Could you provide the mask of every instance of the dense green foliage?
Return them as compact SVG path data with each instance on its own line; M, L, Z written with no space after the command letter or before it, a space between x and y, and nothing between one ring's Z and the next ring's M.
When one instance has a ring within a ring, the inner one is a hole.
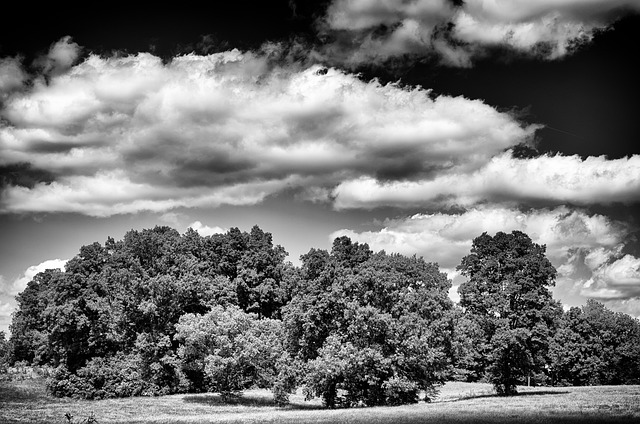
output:
M307 398L320 397L327 406L390 405L416 402L421 395L428 401L445 380L492 381L501 393L510 394L530 376L536 384L619 384L640 382L640 323L625 314L614 314L596 301L564 313L548 291L556 272L544 255L544 246L535 245L524 233L480 235L458 269L470 280L460 287L461 306L454 305L447 296L451 283L436 265L419 258L371 251L368 246L341 236L334 241L331 251L312 249L301 257L301 268L285 262L286 250L272 243L272 235L255 226L248 233L232 227L227 233L203 237L191 229L182 234L168 227L128 231L122 240L85 245L63 270L48 270L37 275L17 297L18 308L13 317L9 342L0 333L0 364L20 361L56 367L47 389L55 395L82 398L102 398L207 391L233 396L249 388L270 388L278 405L287 403L290 391L302 385Z

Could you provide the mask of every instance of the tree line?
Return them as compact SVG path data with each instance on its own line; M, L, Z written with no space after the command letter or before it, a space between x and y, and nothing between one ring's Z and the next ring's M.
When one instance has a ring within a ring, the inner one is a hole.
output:
M501 395L512 395L526 380L545 385L640 384L640 323L627 315L613 312L594 300L565 312L550 292L557 272L545 256L545 247L535 244L524 232L482 234L473 241L472 249L457 268L469 280L461 285L459 306L447 297L452 284L436 265L419 257L377 252L344 236L335 239L330 251L313 248L302 256L299 268L286 261L285 248L273 244L272 235L255 226L248 233L232 227L227 233L203 237L190 228L184 235L169 227L128 231L122 240L85 245L63 270L48 270L37 275L17 297L18 307L12 318L10 340L0 335L0 355L7 364L22 361L56 368L46 385L53 395L83 398L99 398L209 391L232 397L251 387L270 388L277 404L287 404L289 393L301 386L307 398L319 397L327 407L403 404L432 399L446 380L491 381Z

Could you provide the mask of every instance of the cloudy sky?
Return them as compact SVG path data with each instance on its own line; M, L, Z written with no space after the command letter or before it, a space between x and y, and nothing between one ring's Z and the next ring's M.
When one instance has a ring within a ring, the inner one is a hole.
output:
M16 296L38 271L62 266L85 244L123 236L126 231L168 224L182 232L191 226L205 236L234 226L246 231L257 223L287 249L294 264L310 247L329 248L334 237L345 234L378 250L420 255L439 264L453 280L452 298L462 279L454 269L470 248L471 240L483 232L522 230L547 248L547 254L559 272L554 294L566 305L579 305L594 297L614 310L640 317L640 171L637 45L640 40L640 0L276 0L267 2L235 1L232 6L204 12L187 1L163 8L133 10L129 3L110 2L103 10L80 13L68 4L10 10L14 23L0 29L0 332L8 327Z

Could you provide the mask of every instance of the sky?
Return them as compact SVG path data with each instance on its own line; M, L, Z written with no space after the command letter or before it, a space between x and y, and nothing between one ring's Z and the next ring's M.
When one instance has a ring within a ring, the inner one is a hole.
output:
M465 280L455 269L479 234L521 230L545 248L558 273L553 293L565 306L580 306L590 297L617 311L640 317L640 169L637 44L640 39L640 0L275 0L267 2L236 1L204 10L189 1L143 9L118 1L87 11L71 3L11 6L5 14L11 23L0 27L0 329L7 332L16 296L39 271L63 266L84 244L122 238L127 230L169 225L184 233L190 226L203 235L259 225L289 252L288 260L296 264L311 247L329 249L334 237L346 235L377 250L420 256L439 265L452 281L451 298L457 299L457 287Z

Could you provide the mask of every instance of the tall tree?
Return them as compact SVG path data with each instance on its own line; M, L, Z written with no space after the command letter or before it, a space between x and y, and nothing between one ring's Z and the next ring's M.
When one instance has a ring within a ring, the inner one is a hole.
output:
M340 237L334 242L331 254L314 249L301 257L303 262L300 282L291 302L284 308L284 321L290 349L295 357L306 364L303 378L307 397L320 396L327 406L344 406L416 403L419 392L426 392L428 399L448 375L450 366L449 355L451 334L448 315L453 307L447 295L450 283L434 264L425 262L422 258L388 255L383 252L373 254L366 244L353 243L347 237Z
M485 233L474 239L470 254L463 258L457 269L469 279L459 287L460 304L470 316L477 320L485 335L488 376L499 394L511 395L516 393L516 385L523 382L527 376L542 372L547 359L549 344L561 311L559 304L552 299L552 294L549 288L555 284L556 270L545 256L546 246L535 244L524 232L514 231L510 234L499 232L493 237Z

